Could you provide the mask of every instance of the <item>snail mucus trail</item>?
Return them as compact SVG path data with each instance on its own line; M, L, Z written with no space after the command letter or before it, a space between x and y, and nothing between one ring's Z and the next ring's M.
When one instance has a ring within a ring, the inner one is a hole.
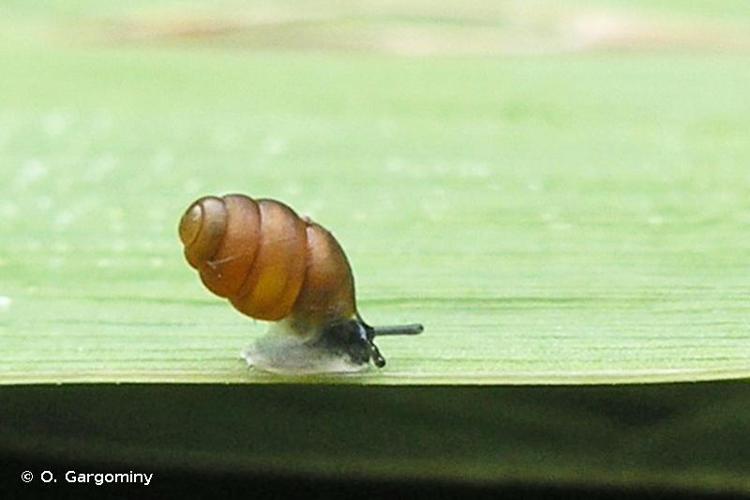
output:
M357 372L369 365L370 360L380 368L386 363L374 342L376 336L420 333L424 328L419 324L385 327L372 327L365 322L357 311L353 276L350 265L340 245L330 232L306 217L300 218L288 205L272 199L253 199L243 195L233 194L221 197L207 196L192 203L180 220L179 233L188 263L197 270L204 285L215 294L228 299L237 310L250 317L271 322L268 335L258 340L242 354L249 364L263 370L280 373Z

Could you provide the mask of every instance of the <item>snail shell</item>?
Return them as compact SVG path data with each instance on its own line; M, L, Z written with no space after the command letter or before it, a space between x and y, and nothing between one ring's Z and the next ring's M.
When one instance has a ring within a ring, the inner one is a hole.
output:
M266 199L255 200L243 195L234 194L221 197L208 196L195 201L187 210L180 221L179 232L187 262L197 270L204 285L215 294L228 299L237 310L252 318L275 322L271 337L258 342L244 354L249 363L270 371L300 373L327 371L351 371L363 368L372 359L377 366L383 366L385 361L372 341L378 330L364 323L356 309L354 282L350 265L341 247L331 233L308 218L301 218L288 206L276 200ZM420 325L384 328L380 334L417 333L422 330Z

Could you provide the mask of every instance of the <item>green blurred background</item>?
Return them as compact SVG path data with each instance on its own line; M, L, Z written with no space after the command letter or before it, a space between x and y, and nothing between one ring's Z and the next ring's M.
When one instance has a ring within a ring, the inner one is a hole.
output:
M750 371L750 335L747 330L750 127L750 6L744 1L595 1L335 2L5 1L0 9L0 384L0 448L15 460L7 484L18 484L16 468L50 459L62 467L74 460L127 468L155 464L166 471L358 481L428 481L485 487L660 488L664 491L747 493L749 394L744 381ZM360 310L371 323L424 322L424 336L381 341L389 366L354 377L284 380L248 371L237 353L265 330L207 293L183 261L175 227L182 210L197 196L228 191L281 199L330 228L348 251L357 279ZM116 386L115 382L168 382L212 384ZM392 437L386 442L369 439L368 426ZM704 380L712 383L636 385Z

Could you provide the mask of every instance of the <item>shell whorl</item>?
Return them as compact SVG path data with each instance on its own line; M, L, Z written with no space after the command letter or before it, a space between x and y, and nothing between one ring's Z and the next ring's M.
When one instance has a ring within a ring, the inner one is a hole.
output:
M240 312L257 319L275 321L289 317L295 322L314 326L344 318L350 318L356 314L353 279L350 266L339 244L327 230L310 220L301 218L288 206L278 201L267 199L254 200L244 195L227 195L220 198L211 196L199 199L188 208L180 221L179 234L185 248L185 256L190 265L198 271L205 286L214 293L229 300Z

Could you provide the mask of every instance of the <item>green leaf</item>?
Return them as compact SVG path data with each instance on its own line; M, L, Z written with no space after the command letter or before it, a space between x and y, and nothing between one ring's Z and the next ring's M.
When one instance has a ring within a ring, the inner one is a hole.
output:
M2 171L0 273L1 383L88 381L275 382L280 379L248 370L238 353L266 330L206 291L183 258L175 227L184 208L199 195L232 192L281 199L331 229L347 251L356 275L360 313L372 324L423 322L422 336L384 338L379 342L389 366L360 375L327 379L336 382L388 384L466 383L593 383L697 380L745 377L750 373L750 334L748 330L748 220L750 102L745 97L750 68L731 55L676 57L671 55L490 59L408 59L319 54L220 52L210 50L95 48L48 51L22 49L0 52L0 95L6 96L0 116Z

